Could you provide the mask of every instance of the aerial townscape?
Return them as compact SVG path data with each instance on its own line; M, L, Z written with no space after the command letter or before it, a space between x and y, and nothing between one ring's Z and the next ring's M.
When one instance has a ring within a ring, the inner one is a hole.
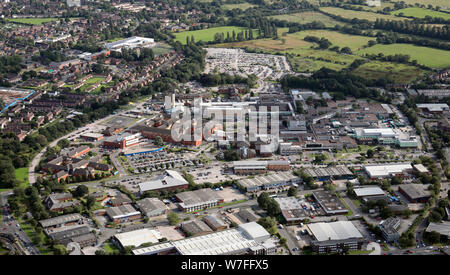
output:
M0 0L0 255L263 255L450 255L450 0L13 0Z

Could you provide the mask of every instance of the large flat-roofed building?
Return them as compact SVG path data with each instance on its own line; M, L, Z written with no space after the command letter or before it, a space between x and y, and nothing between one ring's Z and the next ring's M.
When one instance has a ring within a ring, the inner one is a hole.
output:
M91 233L91 231L88 226L82 225L84 226L80 226L74 227L72 226L67 228L67 229L55 231L46 230L47 235L53 240L61 244L67 245L70 241L71 243L73 238L87 234Z
M104 137L103 134L93 133L88 133L80 135L80 138L84 139L84 140L93 142L101 140Z
M363 167L368 176L372 179L383 178L391 177L393 176L404 177L406 173L410 172L413 169L411 164L407 163L398 163L400 164L378 165L364 165Z
M134 207L129 204L126 204L121 206L108 208L106 211L106 213L111 220L115 223L120 223L132 221L136 220L141 218L141 213L135 209L134 208Z
M278 188L292 185L301 182L301 178L297 177L291 172L280 172L261 176L257 176L253 178L242 179L238 180L238 184L248 192L254 192L262 190L266 190Z
M164 174L151 181L147 181L145 182L139 183L139 189L141 194L147 191L166 191L181 190L189 188L189 184L177 171L171 170L166 170Z
M368 187L354 188L354 191L357 197L360 198L376 197L385 195L385 193L380 187L376 186L370 186L372 187Z
M289 142L284 142L279 144L279 151L280 155L294 155L301 154L302 152L302 147L299 145L294 145L293 143Z
M238 213L237 214L241 220L242 219L245 223L252 222L256 222L259 218L259 216L254 213L250 208L245 208L247 209L240 209Z
M216 232L205 235L164 243L140 249L136 249L132 251L134 255L160 255L167 254L190 255L232 255L255 254L274 254L277 250L277 245L274 240L270 238L270 234L260 225L255 222L243 224L236 228Z
M56 217L39 221L39 222L44 229L49 228L53 228L70 225L77 224L81 222L82 222L82 217L79 213L75 213L73 214L69 214Z
M220 218L218 214L212 214L204 217L203 220L209 227L215 231L218 231L226 229L228 227L226 223Z
M279 161L234 161L233 164L234 172L239 175L253 175L265 173L268 171L286 171L290 169L290 161L277 160Z
M109 50L117 51L121 51L122 48L131 49L135 48L150 47L155 45L155 42L153 38L150 38L140 37L135 36L109 43L105 43L105 47Z
M192 236L196 236L208 234L214 231L204 222L200 220L194 219L195 220L191 220L181 223L181 229L187 234Z
M146 198L136 202L136 203L141 211L143 213L148 217L153 217L167 214L168 210L167 206L160 200L157 198Z
M234 161L233 164L234 172L239 175L249 175L262 174L267 172L267 161Z
M366 129L356 129L352 136L359 142L368 143L373 143L375 140L378 144L389 145L394 145L398 146L402 148L410 147L414 148L417 147L418 143L416 136L410 136L398 130L390 128L370 128Z
M427 184L426 186L422 184L403 184L399 186L398 191L407 198L409 202L414 203L423 203L427 202L431 195L430 191L426 190Z
M430 232L434 231L438 233L443 236L445 236L448 240L450 236L450 222L446 221L442 221L444 222L438 223L431 222L428 226L426 230L426 232Z
M310 218L310 214L309 210L304 207L304 203L299 199L295 197L283 197L279 198L275 198L275 199L280 206L281 212L283 216L288 223L293 223L302 221Z
M143 228L145 229L141 229L123 233L121 233L114 235L114 241L119 247L123 248L127 246L131 246L138 247L142 245L142 244L146 244L150 243L155 244L159 243L159 239L163 238L159 231L147 228Z
M190 212L204 209L216 206L221 203L225 200L216 193L216 192L208 188L203 189L198 190L179 193L176 194L175 197L178 201L179 208L185 212Z
M444 103L438 104L432 104L428 103L430 104L416 104L417 108L422 109L420 110L425 110L431 113L442 113L443 111L447 111L449 110L449 106L448 105Z
M395 217L390 217L379 224L380 230L381 228L382 235L387 242L395 242L399 240L400 236L400 235L397 230L400 225L401 222L399 218Z
M311 242L311 247L314 252L321 253L332 253L342 251L347 246L350 251L356 250L360 250L364 241L363 236L353 224L352 222L348 221L338 221L336 222L326 223L322 222L310 224L307 225L315 240Z
M331 178L335 179L348 178L348 177L353 175L352 171L351 171L345 166L333 166L335 167L315 168L306 168L305 171L306 174L314 178L321 180L327 180Z
M340 200L334 192L325 190L321 190L323 191L314 191L312 192L313 196L325 212L326 215L336 215L349 213L347 209Z
M141 134L140 133L132 134L126 133L123 133L105 138L103 142L103 146L109 148L114 148L123 149L139 144L139 139L141 138Z

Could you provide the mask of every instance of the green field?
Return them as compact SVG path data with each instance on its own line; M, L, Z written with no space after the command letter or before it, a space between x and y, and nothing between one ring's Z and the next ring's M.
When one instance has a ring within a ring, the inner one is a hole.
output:
M157 56L170 52L170 51L174 49L168 45L164 45L166 44L162 45L158 45L152 48L154 55Z
M226 38L227 31L228 32L229 32L231 37L231 35L233 30L237 33L248 29L242 27L228 26L224 26L222 27L218 27L199 30L174 33L172 33L176 36L175 41L178 41L183 44L186 44L186 37L190 36L188 37L194 36L194 38L196 42L201 41L206 42L213 41L214 39L214 35L217 33L224 33ZM256 30L254 30L254 36L258 35L257 34Z
M301 12L303 13L299 13L287 14L283 15L269 16L269 18L274 19L281 20L285 20L289 22L294 22L302 24L310 23L315 21L319 21L325 24L326 27L333 27L341 22L334 20L334 19L319 12Z
M427 16L443 18L446 20L450 20L450 14L448 13L440 12L427 9L420 8L414 7L410 7L412 8L408 8L397 10L391 13L397 15L403 13L403 16L408 16L418 18L424 18ZM449 3L450 5L450 0Z
M20 181L21 182L20 185L22 187L28 187L29 183L28 178L28 168L26 167L24 168L17 168L15 171L15 175L16 179Z
M433 5L434 7L439 6L444 10L447 9L447 10L450 9L450 5L449 0L392 0L392 2L405 2L406 4L410 4L415 5L416 3L419 4L427 6L429 5Z
M221 6L223 9L228 10L237 9L246 10L246 9L254 7L255 5L245 2L246 3L236 4L225 4Z
M331 46L348 47L354 51L359 50L363 47L361 46L367 45L370 40L376 40L373 38L362 36L345 34L334 31L322 30L309 30L286 35L297 38L303 39L307 36L315 36L320 38L324 37L330 41L333 45Z
M11 18L6 20L9 20L7 21L18 23L34 25L41 25L41 24L59 20L59 18Z
M450 51L441 50L432 48L416 46L408 44L393 44L385 45L377 44L377 45L364 49L358 52L360 54L367 54L365 53L374 54L382 53L385 55L403 54L407 54L411 56L411 60L417 60L418 63L433 68L445 68L450 66Z
M408 20L407 18L395 17L397 16L380 14L372 12L361 11L349 10L340 8L330 7L323 7L319 9L324 12L336 15L349 19L357 18L358 19L364 19L370 21L375 21L377 18L389 20Z
M119 38L115 38L107 40L104 42L110 43L124 39L126 38L123 37L117 37Z
M353 73L366 79L385 79L393 81L395 83L409 83L424 75L425 71L421 70L421 69L414 66L403 64L394 63L388 62L372 61L362 65L353 71Z

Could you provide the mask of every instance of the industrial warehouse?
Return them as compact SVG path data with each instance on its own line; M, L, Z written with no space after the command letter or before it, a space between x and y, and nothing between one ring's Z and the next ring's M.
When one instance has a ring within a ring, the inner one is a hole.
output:
M321 253L330 253L343 251L344 247L348 247L349 251L360 250L364 242L363 237L356 227L349 221L339 221L335 222L326 223L322 222L310 224L307 225L313 236L314 236L315 240L311 242L311 247L314 252Z
M217 195L217 193L210 189L199 189L199 190L184 192L176 194L175 197L179 203L177 204L181 210L185 212L190 212L204 209L216 206L221 203L223 203L223 198Z
M334 192L324 190L322 191L314 191L312 192L313 196L325 212L326 215L335 215L344 214L348 213L348 211L341 201Z
M257 176L252 178L242 179L238 180L238 184L248 192L254 192L262 190L274 189L289 186L293 184L297 184L301 182L301 178L297 177L291 172L280 172L261 176Z
M152 246L133 250L133 255L166 255L170 254L181 255L219 255L266 254L275 254L277 251L277 241L271 238L269 233L260 225L255 222L242 224L236 228L212 233L201 236L159 244Z

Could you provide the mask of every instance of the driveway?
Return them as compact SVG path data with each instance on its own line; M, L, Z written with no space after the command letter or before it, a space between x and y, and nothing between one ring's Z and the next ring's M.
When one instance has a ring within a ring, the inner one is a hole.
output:
M374 242L372 242L367 245L367 250L374 250L368 255L381 255L381 247L378 243Z

